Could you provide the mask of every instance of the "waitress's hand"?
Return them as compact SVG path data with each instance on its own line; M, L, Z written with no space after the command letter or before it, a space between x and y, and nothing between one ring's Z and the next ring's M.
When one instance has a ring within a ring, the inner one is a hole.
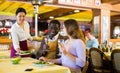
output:
M17 48L16 52L17 50L17 53L20 53L21 49L20 51L20 48Z
M63 54L66 55L67 53L65 46L61 43L59 43L59 47Z
M19 55L21 51L20 48L17 48L16 53L17 54Z

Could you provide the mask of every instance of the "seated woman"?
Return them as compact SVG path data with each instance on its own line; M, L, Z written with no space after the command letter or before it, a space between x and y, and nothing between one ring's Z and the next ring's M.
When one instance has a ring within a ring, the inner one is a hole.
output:
M71 73L81 73L81 68L84 67L86 60L86 47L84 41L85 39L83 35L81 30L80 29L78 24L75 20L71 19L68 19L70 20L66 20L64 23L64 27L63 29L64 33L70 38L63 44L64 43L59 43L59 46L62 53L61 57L57 59L50 59L43 57L38 58L40 59L40 60L52 62L62 64L62 65L71 69Z

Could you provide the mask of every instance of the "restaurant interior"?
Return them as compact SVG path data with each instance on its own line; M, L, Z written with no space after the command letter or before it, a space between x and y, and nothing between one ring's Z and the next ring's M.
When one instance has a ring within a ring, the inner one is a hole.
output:
M57 65L49 64L51 65L41 65L37 66L30 63L37 61L32 58L23 58L19 64L12 64L12 62L10 56L10 49L12 45L11 29L12 25L16 22L15 11L16 13L17 8L21 7L25 9L27 13L26 16L26 22L27 20L30 26L30 33L32 37L36 37L37 40L28 42L29 44L29 48L33 48L30 52L34 52L38 50L40 46L41 42L41 41L45 35L44 36L44 32L48 29L49 22L52 20L59 20L62 25L66 19L74 19L78 22L79 26L82 30L83 31L85 31L85 28L90 28L94 35L97 39L99 43L99 48L102 50L97 50L93 47L86 53L87 57L86 63L84 67L83 68L82 73L120 73L120 62L119 64L120 58L120 0L0 0L0 73L26 73L26 69L31 70L27 72L34 73L71 73L70 69L69 68ZM106 64L104 66L103 62L104 63ZM113 55L116 54L115 56Z

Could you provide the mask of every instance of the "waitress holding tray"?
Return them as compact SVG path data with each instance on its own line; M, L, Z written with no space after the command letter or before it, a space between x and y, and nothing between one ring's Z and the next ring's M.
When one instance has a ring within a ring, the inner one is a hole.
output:
M31 39L33 39L30 35L29 31L30 32L29 28L30 30L28 22L25 21L26 14L26 10L23 8L18 8L16 11L16 22L12 25L11 29L11 33L13 44L11 48L11 52L10 57L12 58L18 56L18 54L22 51L28 51L27 39L33 40ZM22 57L28 57L31 55L29 54L25 55L20 56Z

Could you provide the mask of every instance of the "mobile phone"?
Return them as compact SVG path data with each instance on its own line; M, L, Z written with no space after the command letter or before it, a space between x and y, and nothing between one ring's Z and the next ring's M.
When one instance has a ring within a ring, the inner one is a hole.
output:
M25 71L32 71L34 69L32 68L27 68L29 69L25 69Z

